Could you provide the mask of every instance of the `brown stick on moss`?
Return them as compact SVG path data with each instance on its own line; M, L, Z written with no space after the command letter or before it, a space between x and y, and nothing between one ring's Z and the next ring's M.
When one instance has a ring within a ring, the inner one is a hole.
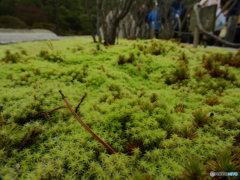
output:
M80 103L78 104L75 110L76 114L78 111L78 109L87 96L88 94L89 93L85 92L81 99Z
M80 123L89 133L103 145L113 154L117 153L106 143L93 132L81 119L75 112L70 105L63 94L61 90L59 90L59 91L67 106L73 115Z

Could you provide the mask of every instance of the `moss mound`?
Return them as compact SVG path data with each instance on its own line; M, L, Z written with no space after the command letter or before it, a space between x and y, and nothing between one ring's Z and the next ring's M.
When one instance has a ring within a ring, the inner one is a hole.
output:
M4 46L0 48L0 172L4 180L49 179L63 180L78 179L107 179L111 180L154 179L188 179L201 180L210 176L210 171L223 172L239 172L240 163L240 101L240 70L238 64L239 53L233 52L231 56L226 50L200 47L196 49L178 44L173 41L154 40L141 40L131 41L120 39L118 45L108 46L92 43L92 38L77 38L58 41L18 43ZM84 122L104 141L117 153L113 155L100 143L76 120L67 107L60 94L59 89L63 92L69 103Z

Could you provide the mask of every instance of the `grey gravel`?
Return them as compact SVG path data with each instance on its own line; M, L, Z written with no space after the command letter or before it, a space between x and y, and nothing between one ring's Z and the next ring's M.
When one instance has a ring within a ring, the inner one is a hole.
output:
M26 29L22 30L12 29L0 29L0 45L2 45L20 42L33 41L38 41L55 40L59 40L64 39L75 38L92 37L90 36L58 36L54 33L50 31L42 29L34 29L30 30Z
M33 41L38 41L55 40L68 39L75 38L79 38L92 37L88 35L80 36L58 36L54 33L48 30L42 29L8 29L0 28L0 45L2 45L20 42ZM235 48L224 47L209 46L207 47L222 48L232 51L237 51L237 49ZM183 44L192 46L192 44L182 43Z
M226 47L212 46L207 46L207 48L211 47L212 48L223 48L230 51L238 51L238 49L236 48ZM187 45L193 46L193 44L183 43L180 44Z

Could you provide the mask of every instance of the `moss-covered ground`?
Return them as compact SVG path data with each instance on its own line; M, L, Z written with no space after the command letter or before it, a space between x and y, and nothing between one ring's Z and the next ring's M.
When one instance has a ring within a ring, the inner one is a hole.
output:
M235 147L239 146L236 141L240 131L240 88L240 71L238 67L239 55L234 52L230 53L226 50L200 47L196 49L170 41L152 40L143 40L131 41L120 39L119 44L107 47L92 43L92 38L84 38L47 42L28 42L1 46L0 51L0 156L0 173L4 180L17 179L23 180L30 179L160 179L169 179L186 178L188 173L193 177L200 179L210 171L208 164L212 159L219 164L218 153L225 152L228 159L232 164L231 168L226 170L239 170L237 155L233 157ZM86 131L70 112L59 93L60 88L73 108L84 122L101 138L115 150L118 154L112 154ZM187 169L187 162L200 162L194 167L193 163L188 166L203 174L194 177ZM76 108L81 100L84 101Z

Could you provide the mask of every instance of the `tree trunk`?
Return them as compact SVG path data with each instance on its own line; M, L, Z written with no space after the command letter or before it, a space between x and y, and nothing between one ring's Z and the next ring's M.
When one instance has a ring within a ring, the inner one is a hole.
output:
M101 22L104 38L104 42L105 40L104 45L108 45L108 37L107 39L108 35L108 31L107 26L106 17L105 13L103 9L103 5L105 1L100 3L99 4L99 13L101 17Z
M93 31L92 33L92 37L95 44L97 42L95 37L95 33Z
M58 14L57 10L54 10L54 19L56 27L55 30L56 34L59 35L60 33L60 26L59 21Z
M87 15L88 13L88 18L91 25L91 32L93 39L94 43L97 42L95 36L96 33L94 29L95 29L95 27L94 22L92 17L91 12L89 9L89 7L87 1L89 0L85 0L85 4Z
M114 23L110 26L108 37L107 37L109 45L110 44L115 44L116 34L117 25Z
M125 0L125 1L123 5L122 12L120 14L116 14L116 15L113 19L111 23L109 29L108 27L108 32L106 29L106 25L105 28L103 23L106 22L103 18L106 18L103 13L103 9L101 7L101 15L103 24L104 32L104 37L105 41L104 44L109 45L107 44L111 44L111 45L115 43L116 35L116 30L119 24L119 23L127 14L128 13L133 2L133 0Z
M127 33L125 24L123 22L122 26L123 32L123 38L127 38Z
M100 31L100 13L101 3L100 5L99 0L96 0L97 6L97 33L100 44L102 41Z

